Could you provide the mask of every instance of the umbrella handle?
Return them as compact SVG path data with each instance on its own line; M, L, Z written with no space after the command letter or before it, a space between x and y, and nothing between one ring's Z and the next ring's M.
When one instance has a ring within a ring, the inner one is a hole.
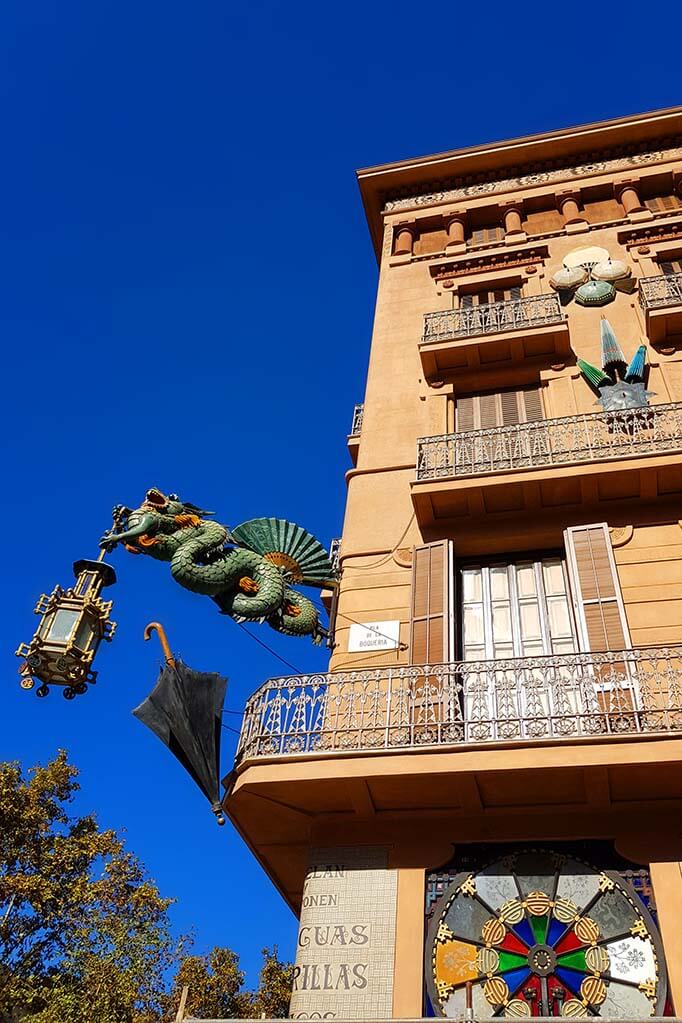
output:
M145 641L149 640L153 631L157 631L164 654L166 662L169 666L174 667L176 662L171 650L169 644L164 627L159 622L151 622L145 627L144 634Z

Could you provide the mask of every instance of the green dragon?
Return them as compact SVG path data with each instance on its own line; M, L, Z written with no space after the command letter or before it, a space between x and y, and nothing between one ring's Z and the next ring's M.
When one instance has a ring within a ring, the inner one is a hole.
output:
M99 544L109 551L121 542L132 554L144 553L157 560L170 562L171 575L180 585L196 593L211 596L223 613L238 621L265 621L277 631L292 636L310 636L317 645L327 636L314 603L290 585L296 583L322 588L336 587L335 574L326 551L315 538L300 527L281 519L254 519L231 530L210 518L214 514L182 500L175 494L166 495L152 487L139 508L132 510L118 505L115 519L125 528L105 534Z

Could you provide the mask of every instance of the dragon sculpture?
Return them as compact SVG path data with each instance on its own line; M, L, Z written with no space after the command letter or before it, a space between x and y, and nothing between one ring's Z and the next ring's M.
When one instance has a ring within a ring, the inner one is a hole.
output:
M118 505L118 520L124 529L105 534L100 543L107 551L122 543L129 552L169 562L172 577L187 590L212 597L222 612L238 621L265 621L278 632L293 636L310 636L318 645L327 635L313 602L293 588L292 583L321 588L336 587L335 574L326 551L314 537L295 524L279 519L253 519L231 530L212 519L212 513L182 500L175 494L166 495L152 487L139 508L132 510Z

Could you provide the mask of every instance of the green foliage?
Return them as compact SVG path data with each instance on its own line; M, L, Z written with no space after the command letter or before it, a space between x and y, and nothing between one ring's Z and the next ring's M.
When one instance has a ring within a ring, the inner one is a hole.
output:
M0 1023L157 1023L174 1019L183 983L191 987L187 1013L202 1018L256 1017L262 1014L286 1016L291 986L291 967L279 961L276 950L266 950L258 991L242 991L244 977L236 953L219 947L206 956L187 955L188 940L172 938L167 910L172 900L163 898L139 862L114 831L100 831L93 816L71 817L67 808L78 788L77 773L62 750L50 764L34 768L25 779L18 764L0 763ZM176 973L170 996L165 979Z

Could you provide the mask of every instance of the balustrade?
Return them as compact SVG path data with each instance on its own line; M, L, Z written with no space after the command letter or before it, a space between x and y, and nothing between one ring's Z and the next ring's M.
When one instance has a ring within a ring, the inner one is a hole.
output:
M544 294L505 301L484 304L445 311L428 313L424 318L423 343L448 340L560 323L564 320L558 296L554 294Z
M682 451L682 403L671 403L617 411L578 415L509 426L423 438L418 441L417 480L463 477L508 470L533 469L545 466L566 465L592 461L611 460Z
M530 742L658 733L682 733L682 646L623 650L605 653L580 653L510 659L368 669L271 679L247 701L236 761L246 758L387 750L495 742Z

